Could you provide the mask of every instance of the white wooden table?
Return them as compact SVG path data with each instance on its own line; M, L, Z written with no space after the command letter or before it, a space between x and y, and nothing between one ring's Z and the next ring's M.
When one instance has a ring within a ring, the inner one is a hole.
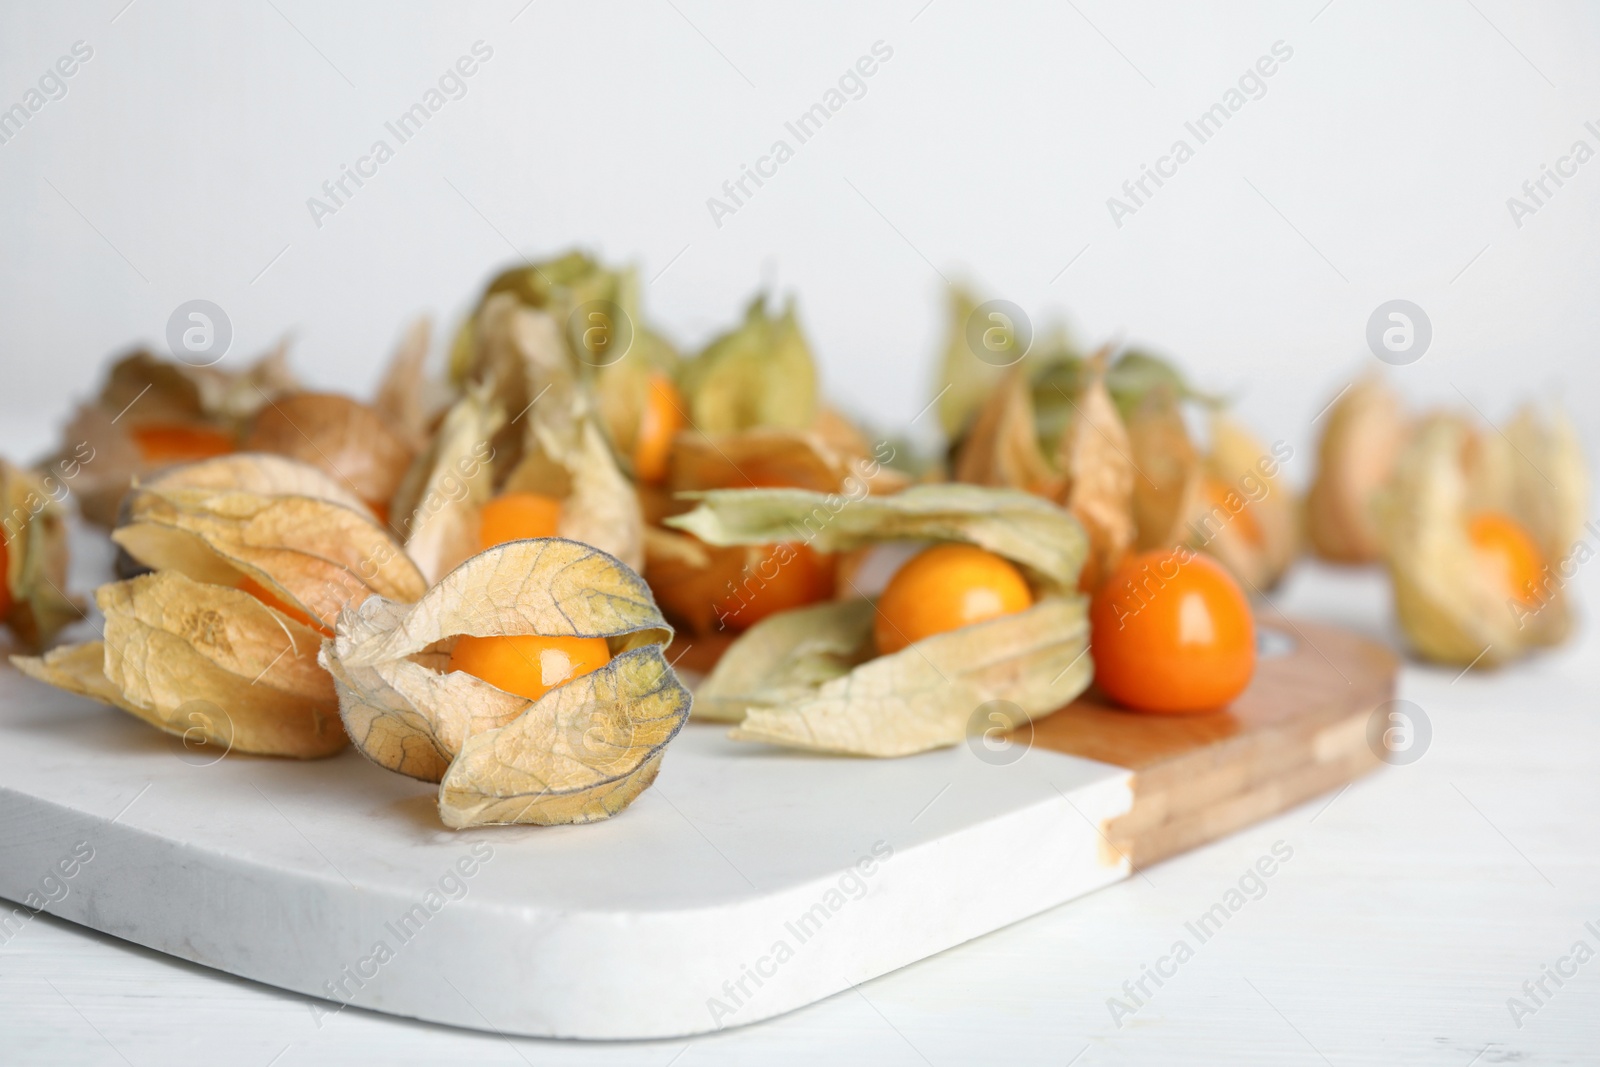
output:
M1392 767L1250 830L1144 871L1134 878L785 1017L689 1041L601 1044L505 1039L350 1010L319 1019L307 999L215 973L41 915L0 948L0 1062L31 1064L303 1064L472 1062L477 1064L954 1063L1126 1064L1131 1063L1392 1064L1593 1063L1600 1043L1600 961L1590 960L1559 986L1542 974L1582 940L1599 952L1600 881L1599 660L1592 626L1579 642L1557 653L1490 677L1408 666L1399 694L1423 707L1434 732L1426 755L1411 766ZM1385 586L1376 574L1341 574L1308 565L1273 600L1287 611L1385 633L1388 624ZM1294 852L1226 924L1202 944L1189 927L1280 841ZM1535 1010L1514 1021L1507 1002L1514 996ZM1193 958L1162 960L1181 939ZM1144 968L1158 965L1169 974L1158 987Z

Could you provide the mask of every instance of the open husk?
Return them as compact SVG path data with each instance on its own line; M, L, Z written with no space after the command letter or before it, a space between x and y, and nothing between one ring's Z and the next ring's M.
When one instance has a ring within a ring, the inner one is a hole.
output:
M730 646L698 694L696 710L704 717L739 723L731 737L823 751L868 756L900 756L960 742L975 708L992 699L1010 700L1032 717L1063 707L1089 684L1093 668L1087 653L1086 601L1075 591L1088 546L1084 531L1069 513L1030 494L965 485L926 485L892 496L851 498L792 490L728 490L702 494L696 510L668 521L714 546L804 541L819 551L846 551L888 541L957 541L977 545L1019 564L1035 593L1035 605L1022 612L927 638L889 656L872 655L872 602L860 599L780 613L759 622Z
M628 477L622 472L595 410L593 395L580 378L576 366L563 347L558 322L548 314L520 306L505 293L490 298L481 312L479 330L486 348L495 355L493 366L515 369L530 397L494 439L497 470L510 466L497 491L535 493L561 501L560 536L590 544L636 569L643 565L643 519L638 497ZM496 381L495 399L505 404L506 394Z
M58 501L68 490L68 484L55 473L37 475L0 460L0 533L4 542L4 574L9 608L3 620L24 647L38 649L49 643L62 628L83 616L78 603L66 593L68 558L66 518Z
M1374 507L1384 558L1392 579L1399 622L1411 645L1424 657L1453 665L1491 667L1510 661L1536 647L1558 644L1570 634L1573 616L1563 587L1578 554L1594 550L1579 540L1588 480L1575 437L1563 417L1543 424L1532 412L1523 412L1506 432L1480 432L1456 414L1436 414L1425 419L1400 455L1387 487L1378 494ZM1546 565L1538 587L1512 598L1478 556L1467 532L1472 515L1493 510L1519 522L1540 546Z
M511 542L474 555L410 606L375 597L341 615L336 637L325 645L321 659L336 680L344 722L354 743L368 758L391 770L440 785L440 816L451 828L502 823L570 824L608 818L630 803L654 778L666 747L688 716L690 700L662 653L672 634L643 581L614 558L590 546L561 538ZM465 634L605 637L613 657L607 666L561 685L535 701L503 691L471 674L444 670L457 638Z
M1398 457L1413 429L1398 395L1379 377L1368 377L1357 381L1329 408L1318 447L1316 471L1305 501L1306 535L1313 550L1323 559L1345 563L1375 562L1382 556L1382 543L1373 510L1373 497L1389 480Z
M222 447L231 448L256 410L297 386L287 366L286 349L283 345L237 372L218 366L197 367L139 350L117 360L108 372L106 383L94 401L80 407L64 430L62 449L51 459L55 466L74 461L83 467L71 486L85 518L108 528L115 523L120 502L133 478L159 470L170 462L144 460L138 440L139 433L157 428L195 431L215 437Z

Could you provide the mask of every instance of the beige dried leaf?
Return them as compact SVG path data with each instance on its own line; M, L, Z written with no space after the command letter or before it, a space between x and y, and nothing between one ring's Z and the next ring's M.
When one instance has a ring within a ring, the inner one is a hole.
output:
M277 399L259 411L243 446L247 450L280 454L317 467L346 486L383 517L413 458L413 449L374 408L342 395L317 393L294 393Z
M176 572L160 572L102 586L95 595L106 620L104 642L58 649L41 659L18 657L13 661L27 674L53 685L117 706L170 733L192 740L198 737L229 751L312 759L338 751L345 743L332 680L316 664L321 635L240 590L193 581Z
M1361 563L1377 561L1382 555L1382 542L1372 510L1374 494L1388 482L1398 456L1413 430L1398 395L1382 379L1374 376L1357 381L1329 407L1318 448L1317 467L1305 504L1307 538L1320 557L1336 562Z
M1087 591L1096 590L1130 548L1134 539L1133 497L1135 477L1128 434L1105 383L1105 353L1089 361L1083 386L1071 404L1073 415L1060 437L1055 464L1065 480L1056 497L1082 524L1089 538L1089 549L1080 586Z
M264 496L281 495L307 496L335 503L363 513L367 510L365 503L342 484L314 466L272 453L240 452L167 469L139 483L140 488L165 491L187 489L246 492Z
M373 407L389 427L403 439L413 452L423 451L429 437L426 366L431 336L431 321L423 314L408 328L390 361L379 384Z
M159 490L145 487L132 498L129 523L113 532L113 539L139 561L157 570L176 570L197 581L237 587L246 577L330 630L341 609L374 594L407 601L420 597L427 587L423 577L401 547L369 514L316 498L200 489Z
M1048 714L1068 703L1088 686L1093 668L1087 652L1088 630L1086 602L1082 597L1051 596L1023 612L926 638L899 652L864 660L849 672L798 692L790 669L780 674L771 690L760 684L744 695L746 714L730 737L840 754L880 757L904 756L961 742L976 711L988 701L1003 700L1018 706L1027 718ZM866 630L869 645L872 605L859 601L853 615L812 613L813 629L803 638L814 663L817 644L842 645L841 636ZM784 618L781 614L759 623L725 654L705 686L716 704L735 702L735 696L716 681L719 673L745 673L743 640L759 641L758 629ZM836 629L832 643L822 636L830 627ZM871 653L859 644L855 656Z
M1007 370L978 408L970 429L962 440L955 458L953 476L955 481L977 485L1020 489L1053 499L1057 498L1063 487L1063 480L1040 449L1035 422L1035 414L1028 378L1021 364Z
M1195 513L1201 490L1201 461L1185 426L1177 394L1165 386L1156 386L1135 406L1126 423L1136 477L1133 484L1133 509L1136 532L1136 548L1141 551L1175 546L1187 539L1186 522Z
M64 483L51 474L41 477L0 460L0 536L3 540L4 575L9 605L4 620L23 646L35 650L49 643L62 628L84 616L78 602L66 593L68 560L66 517L50 487L64 495Z
M511 542L473 556L410 606L375 598L341 615L336 638L325 645L321 660L335 678L345 722L358 749L384 767L425 780L441 782L441 815L451 827L503 822L581 822L613 815L650 783L664 747L688 716L689 698L661 654L672 634L642 579L607 554L568 539ZM445 671L454 642L463 634L605 637L613 654L610 664L530 701L466 673Z
M821 492L845 492L853 480L860 481L871 494L893 493L905 488L911 480L903 473L883 466L863 441L858 451L836 425L825 431L760 428L726 434L706 435L691 431L680 434L673 445L668 485L673 492L728 488L785 486Z
M654 781L667 746L686 720L691 697L677 680L659 645L652 644L624 653L600 670L580 677L552 691L506 726L469 737L446 773L440 787L440 816L452 828L494 824L527 823L550 825L598 821L616 815Z
M397 494L392 510L394 529L404 532L406 550L429 583L436 581L479 549L479 510L493 495L492 439L505 420L504 412L487 396L487 390L469 386L467 394L450 408L428 449L416 460Z
M635 489L619 465L596 415L590 393L577 377L566 352L558 324L547 314L516 305L505 293L489 299L482 316L485 342L491 352L507 352L520 361L522 378L533 391L521 417L526 429L520 445L519 460L499 488L504 491L525 491L553 497L562 501L559 533L564 537L591 544L636 569L643 566L643 516Z

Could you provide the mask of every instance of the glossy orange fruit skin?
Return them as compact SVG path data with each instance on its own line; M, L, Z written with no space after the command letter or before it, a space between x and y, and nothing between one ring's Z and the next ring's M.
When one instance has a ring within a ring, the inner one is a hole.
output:
M461 635L452 651L446 670L469 673L504 691L535 700L560 685L604 667L612 659L604 638L529 635L481 636Z
M835 559L831 554L818 553L805 543L778 543L761 547L761 554L756 563L746 565L738 586L712 602L714 611L723 629L741 631L774 614L833 598L835 587Z
M212 428L175 425L148 424L131 428L129 433L143 461L152 464L191 462L231 453L236 450L236 441L232 435Z
M1140 553L1124 558L1090 603L1091 647L1097 684L1111 698L1133 710L1158 713L1193 713L1222 709L1245 690L1254 672L1256 659L1254 618L1248 601L1232 575L1208 557L1183 548Z
M878 599L874 623L874 638L879 654L891 654L925 638L1031 608L1033 595L1018 568L1002 557L972 545L951 543L931 546L910 559L897 570Z
M633 456L636 477L641 483L658 484L668 476L672 439L685 425L681 395L669 377L658 370L649 376L645 401L635 441Z
M1475 515L1468 522L1468 535L1481 566L1490 573L1507 598L1528 606L1538 603L1546 565L1543 554L1524 526L1504 513L1489 511Z
M561 515L561 503L553 498L534 493L512 492L503 494L487 502L480 511L480 550L517 540L557 536Z

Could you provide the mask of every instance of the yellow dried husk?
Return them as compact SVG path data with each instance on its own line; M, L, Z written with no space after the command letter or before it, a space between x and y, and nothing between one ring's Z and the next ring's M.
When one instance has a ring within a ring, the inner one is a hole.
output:
M1318 447L1316 472L1305 502L1306 535L1312 549L1322 558L1341 563L1364 563L1377 561L1382 556L1382 542L1373 511L1373 496L1388 482L1396 462L1413 429L1398 395L1379 377L1367 377L1356 382L1330 406Z
M167 492L185 489L246 492L266 496L284 495L313 497L365 513L367 506L343 485L316 467L273 453L240 452L170 468L136 483L137 488Z
M101 586L95 598L105 617L104 641L56 649L40 658L14 657L13 662L28 676L117 707L191 743L198 738L227 751L302 758L328 756L345 745L332 679L315 662L322 635L239 590L192 580L169 570Z
M469 386L467 393L450 408L428 448L417 459L398 490L391 508L392 528L404 534L406 550L429 583L435 582L479 549L479 510L493 496L493 437L505 420L504 412L490 400L486 388Z
M1587 479L1575 439L1563 419L1543 426L1529 413L1516 429L1530 453L1518 455L1518 444L1493 430L1479 433L1462 417L1439 413L1424 420L1400 456L1388 486L1377 495L1374 507L1384 558L1392 579L1398 620L1412 646L1421 656L1448 664L1491 667L1513 660L1534 648L1561 643L1571 632L1571 611L1562 584L1550 568L1573 552L1581 527L1581 503L1587 497ZM1502 512L1526 528L1545 553L1545 581L1532 604L1511 598L1477 556L1467 532L1472 516L1486 509Z
M635 489L621 469L597 417L591 392L579 379L570 356L564 350L558 325L550 315L518 305L509 294L498 294L488 299L480 316L480 334L485 350L493 354L492 366L524 383L521 388L508 394L494 377L494 398L512 413L509 423L493 438L499 492L532 492L562 501L559 535L593 545L635 569L643 566L643 516ZM520 409L511 408L524 393L529 397Z
M4 539L5 580L11 607L3 620L23 646L35 650L49 643L62 628L83 617L79 603L66 592L68 560L66 517L57 500L71 488L55 475L40 476L0 460L0 536Z
M1164 386L1154 387L1133 408L1127 422L1131 461L1137 474L1133 482L1133 507L1138 551L1175 547L1188 538L1187 523L1196 512L1201 498L1202 478L1201 461L1185 426L1177 393Z
M977 545L1019 564L1036 595L1036 604L1023 612L927 638L889 656L872 656L872 603L861 599L778 613L756 624L730 646L700 691L697 714L740 724L731 736L829 752L869 756L899 756L960 742L977 707L990 700L1010 700L1032 717L1070 703L1091 681L1085 598L1075 593L1089 542L1072 515L1028 493L963 485L915 486L896 496L851 499L792 490L720 491L700 494L697 510L667 521L715 546L803 541L820 551L847 551L886 541L956 541Z
M427 316L420 316L407 330L384 372L372 406L392 431L399 435L413 452L421 452L428 444L430 416L432 411L430 383L425 373L431 336L431 322Z
M162 489L147 487L136 492L131 501L129 523L113 532L113 539L139 561L157 570L175 570L197 581L234 587L249 577L284 602L305 612L330 630L341 609L374 594L411 602L426 590L426 582L400 545L366 513L319 498L197 488Z
M643 581L614 558L587 545L561 538L512 542L473 556L410 606L376 597L340 616L336 637L323 647L322 662L335 677L343 718L354 743L369 758L390 770L440 784L440 815L450 827L516 822L547 824L594 821L617 813L652 782L665 748L687 717L691 700L662 655L672 635ZM530 701L466 673L446 671L453 644L463 634L490 636L530 634L605 638L614 656L609 664Z

